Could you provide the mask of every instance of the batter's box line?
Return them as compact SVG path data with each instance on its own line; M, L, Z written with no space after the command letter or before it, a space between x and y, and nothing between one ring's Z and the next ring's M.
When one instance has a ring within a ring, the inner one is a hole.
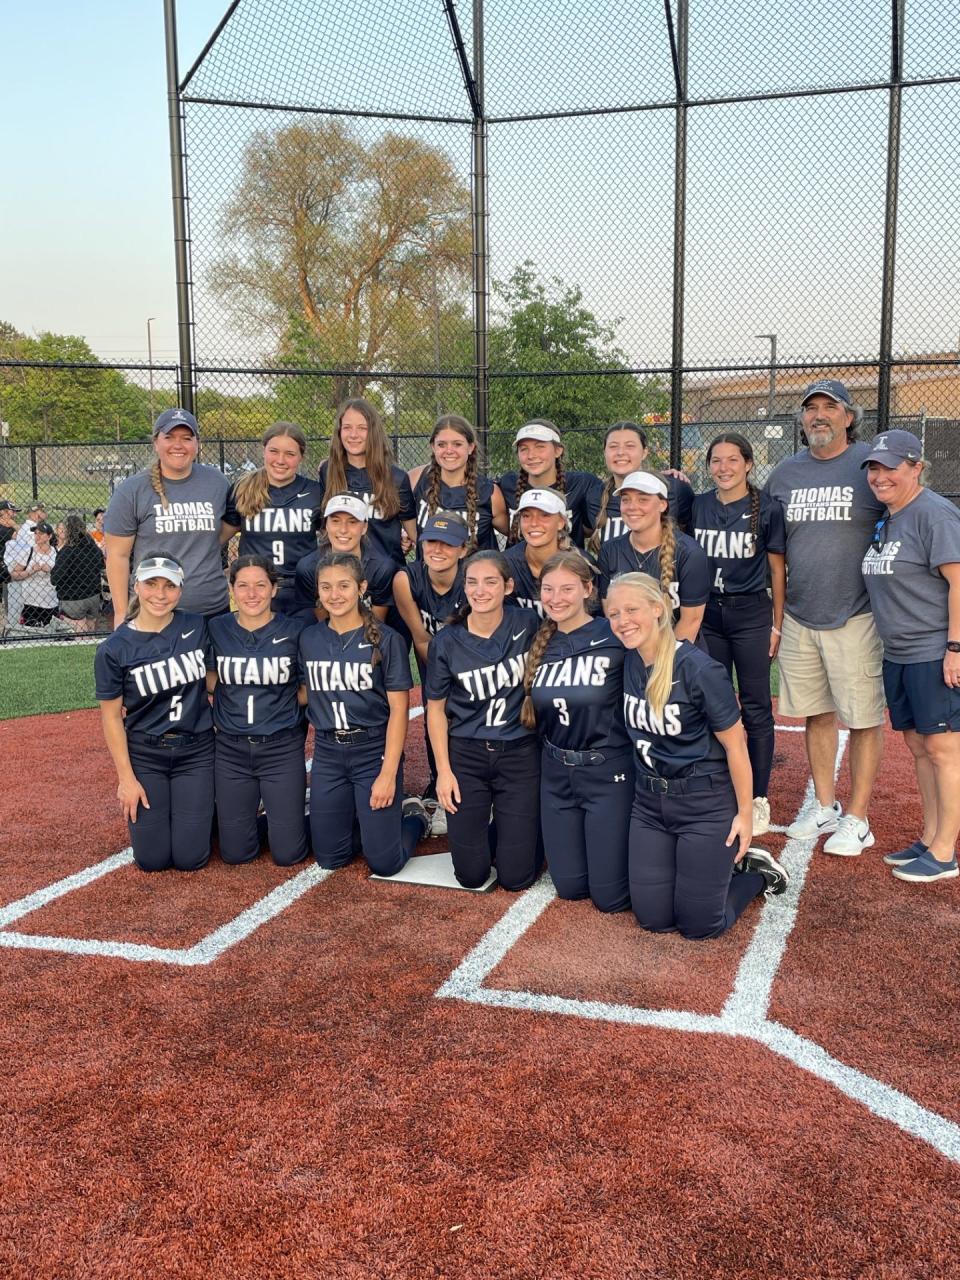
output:
M764 904L756 929L740 963L730 995L719 1016L674 1009L656 1009L484 986L484 982L557 896L547 874L513 903L435 992L435 997L491 1007L685 1033L712 1035L753 1040L836 1089L877 1116L930 1145L949 1160L960 1164L960 1126L923 1106L904 1093L834 1058L825 1048L767 1016L772 988L796 920L798 903L816 841L789 840L781 856L792 878L788 894ZM834 765L837 774L849 735L843 732ZM803 803L814 799L811 779Z
M333 873L312 864L268 893L231 920L187 948L169 948L109 939L87 939L64 936L34 935L8 930L6 926L62 897L134 862L132 850L128 848L72 875L38 890L17 901L0 908L0 947L60 952L73 955L116 958L138 962L151 962L190 967L210 964L230 948L245 939Z

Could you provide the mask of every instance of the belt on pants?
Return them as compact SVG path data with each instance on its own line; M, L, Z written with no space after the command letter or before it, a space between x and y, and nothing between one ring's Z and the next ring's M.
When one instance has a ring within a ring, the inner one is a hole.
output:
M186 746L204 742L212 736L212 730L202 734L166 733L159 735L151 735L134 731L128 733L128 741L137 744L152 746L171 747Z
M344 730L323 730L317 731L317 735L323 739L345 745L359 745L368 738L384 736L385 732L385 726L381 728L360 728Z
M676 778L664 778L654 775L638 772L635 778L637 787L655 794L679 794L711 790L724 785L730 785L729 774L725 772L710 774L694 775Z
M545 739L542 742L543 751L549 756L570 767L603 764L609 758L603 752L596 750L576 751L559 748ZM626 747L623 754L626 754Z
M277 743L300 736L305 736L305 727L298 726L267 735L236 735L217 730L218 737L237 743L247 743L257 745L271 743Z
M757 592L726 594L719 594L710 597L710 603L719 607L735 608L745 606L770 599L767 590L755 591Z

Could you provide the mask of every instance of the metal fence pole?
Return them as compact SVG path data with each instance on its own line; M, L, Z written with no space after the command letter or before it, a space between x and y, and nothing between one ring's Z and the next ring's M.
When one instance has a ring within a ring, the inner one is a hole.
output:
M675 127L673 247L673 306L671 376L670 459L672 467L681 465L683 404L685 250L687 166L687 104L688 0L678 0L676 25L674 29L670 0L665 0L677 99Z
M891 378L893 335L900 155L905 0L891 0L891 60L888 122L886 188L881 319L879 350L880 362L878 383L877 430L883 430L889 418L891 405Z
M33 500L35 501L39 498L38 477L37 449L35 445L30 445L31 492Z
M473 76L475 93L474 118L472 126L472 250L474 321L474 415L483 453L487 453L489 426L489 347L488 146L488 129L484 113L484 57L483 0L473 0Z
M191 295L191 286L184 149L184 122L179 87L175 0L164 0L164 15L168 108L177 293L179 359L178 402L190 412L195 412L195 384Z

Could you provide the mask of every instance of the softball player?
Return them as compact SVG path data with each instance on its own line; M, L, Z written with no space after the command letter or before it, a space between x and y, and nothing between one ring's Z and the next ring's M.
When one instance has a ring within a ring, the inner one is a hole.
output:
M213 694L213 715L216 732L215 757L216 796L220 852L225 863L252 861L261 849L256 816L261 799L266 810L270 853L276 865L289 866L301 861L308 852L304 815L306 780L304 756L305 724L299 701L298 645L302 624L290 616L272 612L278 589L278 571L271 559L259 556L240 556L232 563L229 576L238 612L219 616L208 623L213 654L206 683Z
M274 610L288 615L297 609L294 575L298 561L316 548L315 532L324 492L318 483L298 473L298 468L306 454L306 436L297 424L279 421L269 427L263 435L263 467L243 477L233 485L228 496L224 520L230 526L241 530L238 550L239 556L257 556L269 558L279 574L278 591L273 603Z
M496 860L498 880L505 889L519 891L532 885L539 871L539 750L535 734L520 723L526 656L539 625L537 613L504 605L513 587L507 562L498 551L480 551L465 564L465 591L468 607L464 617L443 628L431 641L425 690L429 733L438 765L437 797L447 814L448 836L455 874L462 886L478 888L489 875L492 861L488 824L492 804L497 833Z
M663 592L673 602L675 627L678 638L693 641L697 639L709 593L708 565L703 550L695 540L678 531L668 512L667 489L663 481L649 472L640 471L629 474L617 490L621 503L622 516L630 533L602 544L598 558L601 597L605 598L611 580L619 574L640 572L659 578Z
M541 745L540 814L547 862L559 897L573 899L589 897L600 911L624 911L630 904L627 864L627 839L634 790L632 748L622 720L624 648L612 633L607 619L591 617L587 607L595 597L593 570L580 551L568 550L554 555L544 567L540 581L540 595L546 619L537 632L527 658L524 685L526 696L520 718L525 727L539 730Z
M513 584L508 603L536 611L542 618L543 610L539 597L540 575L545 564L561 550L569 546L568 527L568 512L564 498L553 489L527 489L519 500L518 519L521 540L509 547L505 553Z
M94 661L96 696L100 704L103 733L118 775L118 798L128 823L135 862L144 871L200 869L209 858L214 802L214 733L206 686L206 673L210 658L207 624L203 616L178 610L183 584L183 567L170 557L157 555L142 560L135 571L134 598L125 622L98 647Z
M596 557L602 543L621 536L628 532L621 515L619 488L628 475L636 471L649 470L645 465L648 454L647 436L639 424L629 421L614 423L607 430L604 439L604 454L608 475L601 488L592 492L588 514L590 524L594 531L586 547ZM689 482L681 474L669 470L658 473L666 485L669 515L683 531L690 529L694 491Z
M510 529L505 501L499 486L487 477L478 474L479 460L476 432L470 423L460 416L452 414L441 417L437 422L430 437L432 462L409 472L416 507L418 532L421 539L427 522L440 511L455 512L464 519L471 534L467 551L497 548L496 531L506 535Z
M695 498L693 510L694 534L708 557L710 592L700 635L710 656L723 665L731 679L734 666L754 785L753 828L755 836L768 832L770 823L769 784L774 752L774 720L770 689L770 666L777 652L782 625L786 584L785 561L786 537L782 505L752 486L753 450L741 434L727 433L714 438L707 451L707 463L716 488ZM772 602L767 590L768 570L772 586Z
M385 619L392 600L392 586L397 564L369 547L367 535L369 528L369 508L361 498L351 492L330 496L323 509L322 544L298 562L295 575L295 613L306 622L325 619L323 609L317 607L317 568L322 557L331 550L360 558L366 588L365 598L370 602L375 616L381 620Z
M301 698L315 732L309 808L313 853L321 868L339 868L353 858L354 817L359 820L363 853L373 873L390 876L402 868L427 825L426 813L418 800L404 830L401 773L412 682L406 650L396 633L379 623L362 599L365 586L359 559L352 555L329 551L320 561L316 590L328 620L302 630L299 648Z
M705 653L674 635L668 599L656 581L647 574L631 573L617 578L610 588L605 609L613 632L628 651L624 667L624 718L635 749L635 795L629 835L628 857L631 903L639 925L655 932L679 931L685 938L702 939L719 935L732 925L748 903L762 892L782 893L788 884L787 874L766 851L749 848L752 829L752 784L750 765L736 697L725 670Z
M514 441L520 467L519 472L509 472L500 477L499 484L508 508L510 523L509 542L514 543L521 536L518 516L519 500L529 488L552 489L564 496L567 519L573 542L580 547L584 546L585 538L591 530L590 511L598 507L601 483L598 477L588 472L564 470L562 461L564 449L559 432L551 422L539 418L520 427Z
M416 543L416 512L408 474L394 463L392 450L378 411L364 398L346 400L339 408L329 456L320 466L318 478L322 496L347 491L359 495L371 512L368 531L371 548L400 567L405 561L404 534L410 548Z

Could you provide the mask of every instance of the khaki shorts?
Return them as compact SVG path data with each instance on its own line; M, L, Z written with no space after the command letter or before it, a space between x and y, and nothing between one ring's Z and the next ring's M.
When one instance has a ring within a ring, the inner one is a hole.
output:
M778 709L784 716L800 718L833 712L851 729L862 729L881 725L884 720L884 698L882 678L882 646L870 612L851 617L841 628L829 630L811 630L785 614L778 654L781 680Z

